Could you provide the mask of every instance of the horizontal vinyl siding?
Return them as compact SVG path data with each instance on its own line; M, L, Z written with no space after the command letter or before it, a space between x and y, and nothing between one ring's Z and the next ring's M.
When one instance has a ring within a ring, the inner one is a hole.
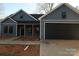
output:
M62 6L52 12L43 18L42 20L79 20L79 14L78 14L75 12L71 10L71 9L64 5L62 5ZM61 14L64 10L65 11L67 16L66 19L63 19L61 15Z

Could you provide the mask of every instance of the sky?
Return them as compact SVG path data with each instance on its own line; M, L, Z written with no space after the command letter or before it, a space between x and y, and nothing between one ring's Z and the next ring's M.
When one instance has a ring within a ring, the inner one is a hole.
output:
M4 5L3 3L4 10L4 14L5 16L9 15L13 13L15 13L21 9L22 9L28 13L34 13L36 10L36 4L30 3L5 3Z
M15 13L21 9L22 9L28 13L30 14L35 13L39 13L36 11L37 5L37 3L2 3L0 6L1 9L2 7L1 11L2 9L2 14L1 12L0 17L4 18L5 17L11 14ZM68 3L75 7L78 6L79 6L79 2L78 2L74 0L71 4L71 2ZM58 5L58 3L56 3L55 2L54 7ZM74 4L74 2L75 2L75 3Z

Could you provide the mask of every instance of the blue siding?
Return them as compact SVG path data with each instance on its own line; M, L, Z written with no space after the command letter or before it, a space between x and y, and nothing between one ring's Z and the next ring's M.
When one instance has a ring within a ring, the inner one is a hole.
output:
M23 11L22 10L20 11L13 16L12 15L12 19L16 20L17 21L35 21L35 19L34 19ZM21 19L21 17L22 17L22 18Z
M45 17L42 19L46 20L79 20L79 14L78 14L69 8L65 5L63 5L61 6L49 14ZM67 15L67 18L65 19L62 18L61 15L61 14L64 10L65 11Z
M2 23L16 23L14 21L9 18L7 18L3 20Z
M4 35L11 35L16 36L16 23L9 18L5 19L3 22L2 20L1 27L1 34ZM9 25L13 26L13 33L4 33L4 26L7 26L5 25Z
M44 22L50 22L50 19L52 23L53 21L51 20L79 20L79 14L75 12L64 4L63 5L56 9L52 12L43 18L41 20L41 24L40 22L41 26L39 27L41 27L40 31L41 31L40 39L44 39ZM63 19L61 16L61 14L64 10L65 11L67 16L67 18ZM75 36L75 37L78 36L76 32L74 33L76 33ZM78 29L75 30L74 28L74 31L78 31L76 30ZM46 21L47 20L49 21ZM79 34L79 33L78 32L78 34Z

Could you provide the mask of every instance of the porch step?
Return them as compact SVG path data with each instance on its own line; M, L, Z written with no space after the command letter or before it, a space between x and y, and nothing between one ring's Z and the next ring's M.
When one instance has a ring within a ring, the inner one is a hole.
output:
M19 40L30 41L38 41L40 39L38 37L26 36L21 36L17 39Z

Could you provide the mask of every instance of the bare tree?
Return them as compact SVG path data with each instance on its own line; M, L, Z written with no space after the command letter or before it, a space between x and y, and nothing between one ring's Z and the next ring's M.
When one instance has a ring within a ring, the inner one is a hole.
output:
M77 5L76 8L77 9L79 10L79 7Z
M53 7L54 3L39 3L38 2L37 7L38 12L43 13L47 13L53 9Z

